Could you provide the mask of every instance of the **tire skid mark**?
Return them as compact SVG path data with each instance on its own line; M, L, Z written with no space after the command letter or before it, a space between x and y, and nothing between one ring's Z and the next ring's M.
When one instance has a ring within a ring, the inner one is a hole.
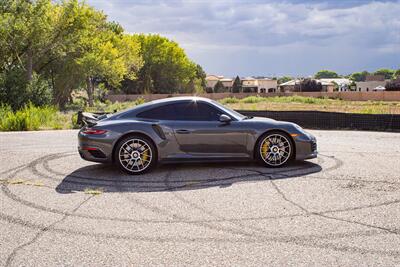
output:
M283 192L276 184L276 183L273 181L277 179L270 179L271 184L272 184L275 189L284 200L289 203L303 211L307 214L310 215L314 215L329 219L345 222L350 223L356 224L367 227L388 232L394 234L400 234L400 231L391 229L389 228L372 225L352 220L348 220L327 215L323 214L328 212L326 212L320 213L322 212L312 212L308 210L301 205L289 199ZM396 201L391 201L390 204L400 203L400 200L394 200ZM376 205L367 205L368 208L372 207L376 207ZM349 210L355 210L358 208L356 207L352 208L347 209ZM265 175L261 172L259 172L260 175ZM253 170L256 172L258 171Z
M301 205L295 202L288 198L276 184L272 179L271 182L276 190L282 197L284 200L296 207L302 210L306 213L310 215L312 215L319 216L324 218L329 219L340 221L348 223L356 224L367 227L372 228L376 228L374 229L385 231L394 234L400 234L400 232L399 231L384 227L377 226L360 222L353 220L348 220L327 215L323 214L319 212L313 212L308 210Z
M157 243L177 243L175 242L191 244L195 241L201 243L226 243L249 244L264 244L267 242L271 242L275 241L277 242L293 244L296 240L291 237L287 238L273 237L260 239L240 238L241 239L227 238L220 239L216 238L190 238L186 239L153 237L154 238L131 235L121 235L105 233L91 233L75 230L69 230L53 227L47 231L50 231L65 234L81 236L85 236L93 238L97 238L110 239L139 241ZM368 253L395 257L400 257L400 252L396 251L391 251L371 250L349 247L337 247L337 251L367 254ZM33 229L40 230L45 226L33 223L4 214L0 212L0 219L12 223ZM320 248L325 248L327 247L320 246Z
M241 238L240 240L236 239L230 240L233 242L250 242L248 243L261 242L273 241L275 240L281 242L290 241L291 243L295 242L292 237L286 237L282 238L265 239L265 241L254 240L254 238L246 239ZM389 251L389 252L373 250L371 251L355 248L346 248L342 251L349 251L349 250L354 252L365 253L365 250L369 253L376 253L384 255L398 256L400 254L396 251ZM174 242L173 239L163 239L161 240L157 238L156 240L150 238L137 237L141 240L153 242L161 241L164 242ZM5 220L17 222L21 222L21 219L16 219L3 214L1 218ZM124 238L126 237L116 235L102 234L97 235L99 236L115 238ZM200 241L211 242L225 242L225 240L220 240L212 238L210 239L203 239ZM52 228L47 231L59 231L57 230L63 231L63 229ZM27 224L29 226L35 226L35 224L30 224L24 221L23 225ZM90 235L90 233L83 233L79 231L76 233L86 235ZM335 248L339 250L343 249L343 246ZM373 234L378 232L369 231L369 234ZM263 175L271 175L270 173ZM340 234L345 236L346 234ZM171 222L170 220L166 222ZM68 229L64 231L69 231ZM250 170L253 171L255 170Z
M69 214L63 211L39 205L35 203L22 199L16 195L11 192L8 187L2 187L2 191L4 192L7 197L24 205L36 209L58 214L60 214L84 218L99 220L105 220L126 222L147 223L170 223L173 221L165 220L138 220L127 218L104 217L96 216L92 216L80 214ZM287 215L270 216L262 217L245 218L237 219L234 218L230 219L225 219L225 221L245 221L262 220L271 219L288 218L306 216L306 215L302 213ZM355 210L389 205L399 203L400 199L398 200L390 201L378 204L355 207L353 207L342 209L324 211L320 212L321 214L328 213L332 213ZM266 175L270 175L276 173L276 170L271 173L267 173L250 169L240 169L250 172L255 172L265 178L269 179L274 178L270 176L266 177ZM185 221L175 221L181 223L204 222L217 222L222 220L189 220ZM239 178L253 177L254 175L245 174L247 175L235 177L229 177L223 179L228 180ZM179 186L171 187L164 190L177 190L186 187L186 185ZM122 192L126 191L120 184L119 189L122 189ZM93 185L93 183L85 183L84 185ZM219 179L212 179L213 182ZM236 167L231 169L236 170ZM63 154L62 152L57 154ZM115 183L115 179L110 181L114 181ZM205 181L204 183L209 182Z
M333 244L319 243L321 244L310 244L306 241L315 241L315 239L326 239L341 238L350 236L354 236L375 235L381 233L375 230L371 231L364 232L350 233L329 234L329 237L323 237L315 235L301 236L303 237L295 236L283 237L269 241L279 242L290 243L304 247L318 248L329 249L339 251L346 252L350 251L360 253L365 253L365 250L360 248ZM239 223L233 223L234 226L240 229L239 231L248 235L252 238L255 234L267 239L271 239L272 238L264 235L265 230L257 227L246 225ZM215 214L180 196L176 192L172 191L176 199L186 204L188 204L192 207L212 217L216 217L224 221L224 217ZM390 254L396 256L400 255L400 252L395 251L391 251ZM382 253L386 253L386 251L375 251L374 253L380 254ZM250 233L247 232L249 229L254 230ZM272 182L272 178L268 180ZM228 231L233 231L230 228ZM225 227L225 232L227 230ZM244 231L245 228L247 231ZM168 181L166 178L166 182Z
M54 222L49 225L42 228L40 230L32 239L20 245L12 250L11 254L7 257L5 266L10 266L19 251L31 245L37 241L39 240L39 238L52 229L55 225L64 221L69 216L65 214L62 218ZM79 209L83 204L90 200L93 196L90 196L77 205L71 212L72 213L73 213Z

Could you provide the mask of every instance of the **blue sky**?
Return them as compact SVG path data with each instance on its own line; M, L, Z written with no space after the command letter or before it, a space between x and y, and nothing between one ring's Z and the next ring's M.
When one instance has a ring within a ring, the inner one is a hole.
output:
M86 0L89 4L105 12L111 20L117 21L130 33L158 33L176 41L183 47L191 59L202 65L207 73L235 76L262 75L269 76L292 75L311 75L321 69L330 69L342 74L365 70L372 71L379 68L400 68L400 0L390 1L347 0L326 1L296 0L264 1L258 0L240 1L214 0L180 1L172 0L168 1L152 0L148 1L120 0L109 1L105 0Z

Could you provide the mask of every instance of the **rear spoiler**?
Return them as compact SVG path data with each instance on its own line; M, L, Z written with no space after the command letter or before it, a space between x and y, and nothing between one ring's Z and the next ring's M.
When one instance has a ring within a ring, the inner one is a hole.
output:
M100 112L94 113L87 112L83 112L79 111L78 114L77 123L82 126L86 125L87 126L91 127L97 124L98 121L107 117L107 113Z

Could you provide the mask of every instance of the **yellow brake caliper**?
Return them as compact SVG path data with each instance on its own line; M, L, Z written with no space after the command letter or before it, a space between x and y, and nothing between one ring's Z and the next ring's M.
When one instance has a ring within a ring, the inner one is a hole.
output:
M263 157L266 158L269 145L269 141L265 141L262 146L261 150L262 154Z
M149 155L148 152L149 152L148 149L143 152L141 157L143 161L147 161Z

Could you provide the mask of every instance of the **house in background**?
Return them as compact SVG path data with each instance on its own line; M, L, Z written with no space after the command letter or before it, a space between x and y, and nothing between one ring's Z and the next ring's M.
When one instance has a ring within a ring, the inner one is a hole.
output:
M245 92L252 92L257 93L258 91L258 86L257 79L256 79L252 77L248 77L244 78L241 78L242 86L242 91Z
M223 78L219 80L223 85L224 89L224 92L232 92L233 79L229 78Z
M211 75L207 75L205 79L206 81L206 91L209 92L213 92L215 86L218 81L223 78L223 76Z
M263 78L261 79L257 79L258 89L258 93L273 93L277 91L278 83L277 85L277 80L272 79L268 78Z
M275 80L268 78L261 78L247 77L241 79L242 83L243 92L247 92L266 93L272 93L277 91L277 80Z
M291 92L298 92L299 90L301 80L300 79L297 79L293 80L283 83L279 85L279 91L282 92L286 93Z
M280 92L286 92L284 93L293 92L301 92L301 90L300 85L302 80L298 79L295 79L279 85ZM321 83L322 88L321 92L334 92L335 84L331 82L315 79L313 79L317 82Z
M316 80L316 81L321 83L322 87L322 92L334 92L335 86L335 84L334 83L320 80Z
M256 78L252 77L241 78L242 92L259 93L271 93L277 91L277 81L269 78L261 77ZM233 82L234 84L234 78L224 78L223 76L215 75L206 75L206 92L214 92L214 88L218 81L221 82L224 88L223 92L232 92Z
M322 82L333 83L334 85L338 85L337 86L338 91L342 92L347 91L351 90L350 89L351 80L346 78L323 78L319 80Z
M365 81L357 82L356 83L356 91L364 92L375 91L383 91L386 89L384 89L387 82L391 80L385 80L384 76L382 75L367 75Z

